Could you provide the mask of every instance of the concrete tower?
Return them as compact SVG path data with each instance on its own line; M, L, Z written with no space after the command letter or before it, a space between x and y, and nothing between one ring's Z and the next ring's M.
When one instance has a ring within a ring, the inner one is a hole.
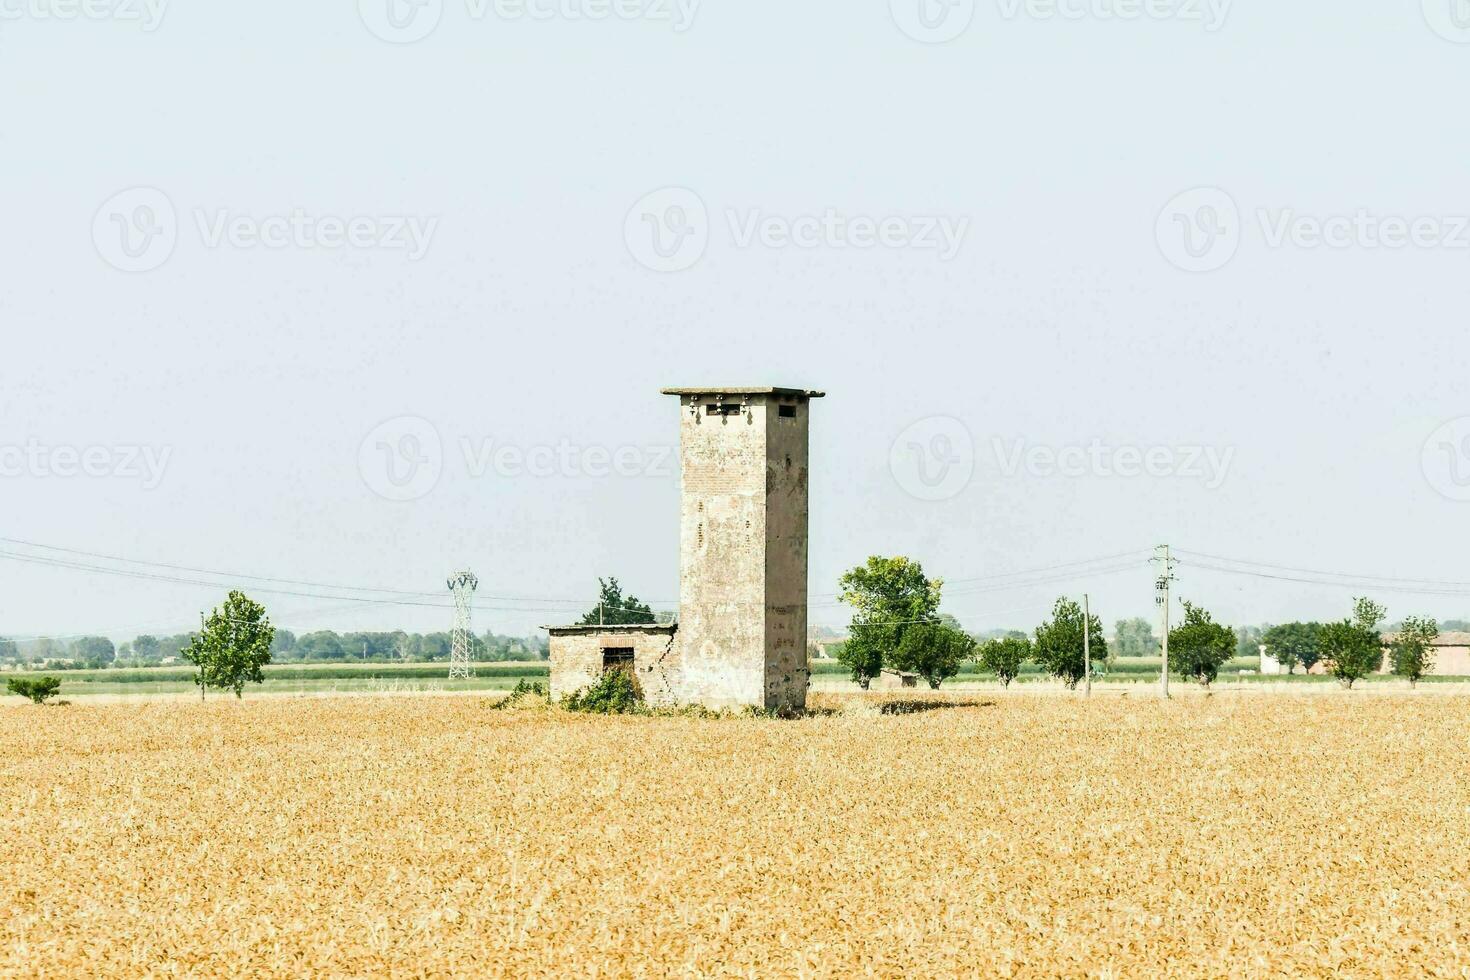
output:
M808 576L808 444L810 403L823 392L771 387L725 388L666 388L663 393L681 398L681 587L678 631L680 700L715 706L760 706L781 711L804 708L809 674L806 651Z

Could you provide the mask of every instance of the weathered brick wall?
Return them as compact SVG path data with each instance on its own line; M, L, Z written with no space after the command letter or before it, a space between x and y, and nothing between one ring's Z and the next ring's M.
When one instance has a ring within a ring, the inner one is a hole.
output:
M679 686L678 646L675 626L651 626L634 628L589 628L563 627L550 629L550 691L553 697L559 698L596 683L603 673L603 651L608 648L632 648L634 652L634 672L648 702L657 705L677 704L675 693Z

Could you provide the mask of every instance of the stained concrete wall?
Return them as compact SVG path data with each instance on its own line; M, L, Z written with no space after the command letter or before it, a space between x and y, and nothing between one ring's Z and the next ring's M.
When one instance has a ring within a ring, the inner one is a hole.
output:
M801 395L772 396L767 406L765 580L765 706L779 711L804 709L810 673L806 649L808 585L809 467L809 399ZM778 406L785 404L792 417L783 417Z
M808 513L808 397L794 394L708 395L681 396L681 561L680 642L682 657L681 699L713 707L758 706L779 710L796 710L805 706L808 675L806 656ZM780 405L787 404L794 416L781 417Z
M558 698L595 684L603 674L603 651L610 648L632 648L634 652L634 674L648 703L656 705L672 705L684 699L678 697L680 668L676 625L641 624L633 626L584 626L550 627L550 694Z

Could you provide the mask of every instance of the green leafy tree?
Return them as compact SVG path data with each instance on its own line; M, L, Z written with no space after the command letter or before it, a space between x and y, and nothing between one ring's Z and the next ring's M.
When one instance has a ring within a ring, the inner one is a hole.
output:
M877 677L883 669L888 642L889 632L881 627L855 624L853 634L837 651L836 659L849 670L851 678L864 690L868 689L873 678Z
M1091 650L1101 653L1106 649L1105 637L1101 619L1095 615L1088 617L1085 625L1083 611L1078 604L1066 598L1059 598L1055 603L1051 620L1037 627L1033 657L1038 665L1050 675L1061 680L1069 689L1073 689L1085 677L1084 632L1086 628Z
M1031 643L1025 635L990 639L979 646L977 660L982 670L992 674L1006 687L1019 675L1022 665L1032 657Z
M1321 658L1321 633L1324 625L1314 622L1293 622L1269 627L1262 636L1262 642L1267 648L1267 654L1281 664L1291 675L1299 665L1305 670L1310 670Z
M1354 683L1379 669L1383 661L1382 642L1378 627L1386 613L1384 607L1366 598L1359 598L1355 600L1353 618L1324 625L1321 632L1321 651L1323 660L1329 663L1332 674L1346 687L1351 689Z
M275 631L265 614L265 608L238 591L231 591L223 607L214 610L204 623L201 633L192 638L189 646L181 651L181 657L196 667L196 682L200 687L202 700L207 686L233 690L239 699L246 683L264 683L263 666L271 661L271 645Z
M646 623L656 623L656 617L649 606L630 595L625 596L617 578L611 577L606 580L599 578L600 595L597 605L582 618L581 625L595 625L599 624L614 625Z
M90 636L77 639L72 646L72 656L89 663L104 666L113 662L116 654L114 645L110 639L103 637Z
M7 681L7 692L29 698L33 703L41 704L58 693L62 682L56 677L44 676L36 679L18 678L12 678Z
M1213 622L1209 613L1195 604L1184 601L1185 621L1169 631L1170 667L1173 672L1196 681L1206 688L1217 678L1220 667L1229 661L1236 651L1238 639L1237 634L1227 627Z
M1143 618L1131 618L1118 621L1115 627L1115 644L1109 649L1116 650L1116 656L1127 657L1145 657L1154 656L1158 650L1158 639L1154 636L1150 622Z
M975 640L965 632L948 622L941 621L933 623L914 624L905 630L891 661L894 668L919 674L926 680L932 689L938 689L944 681L956 675L965 661L973 654Z
M1390 645L1390 656L1394 674L1408 678L1412 686L1416 686L1419 680L1434 669L1434 655L1433 644L1439 635L1439 627L1433 619L1417 617L1407 617Z
M926 578L920 563L905 557L871 556L866 563L845 573L839 581L841 600L855 609L850 625L850 638L838 655L839 661L849 668L853 680L865 689L901 647L906 632L915 625L933 625L937 618L943 580Z

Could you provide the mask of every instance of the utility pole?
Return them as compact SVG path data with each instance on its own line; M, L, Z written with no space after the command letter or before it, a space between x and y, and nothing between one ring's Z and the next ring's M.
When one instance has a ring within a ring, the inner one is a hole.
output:
M1084 697L1090 697L1091 691L1090 627L1090 599L1088 594L1084 594L1084 619L1083 626L1084 648L1084 671L1085 675L1084 686Z
M1169 699L1169 671L1168 646L1170 599L1170 583L1176 578L1171 572L1176 562L1170 555L1170 545L1156 546L1157 556L1150 561L1161 563L1161 572L1156 582L1156 602L1162 609L1162 652L1163 668L1161 676L1161 697Z

